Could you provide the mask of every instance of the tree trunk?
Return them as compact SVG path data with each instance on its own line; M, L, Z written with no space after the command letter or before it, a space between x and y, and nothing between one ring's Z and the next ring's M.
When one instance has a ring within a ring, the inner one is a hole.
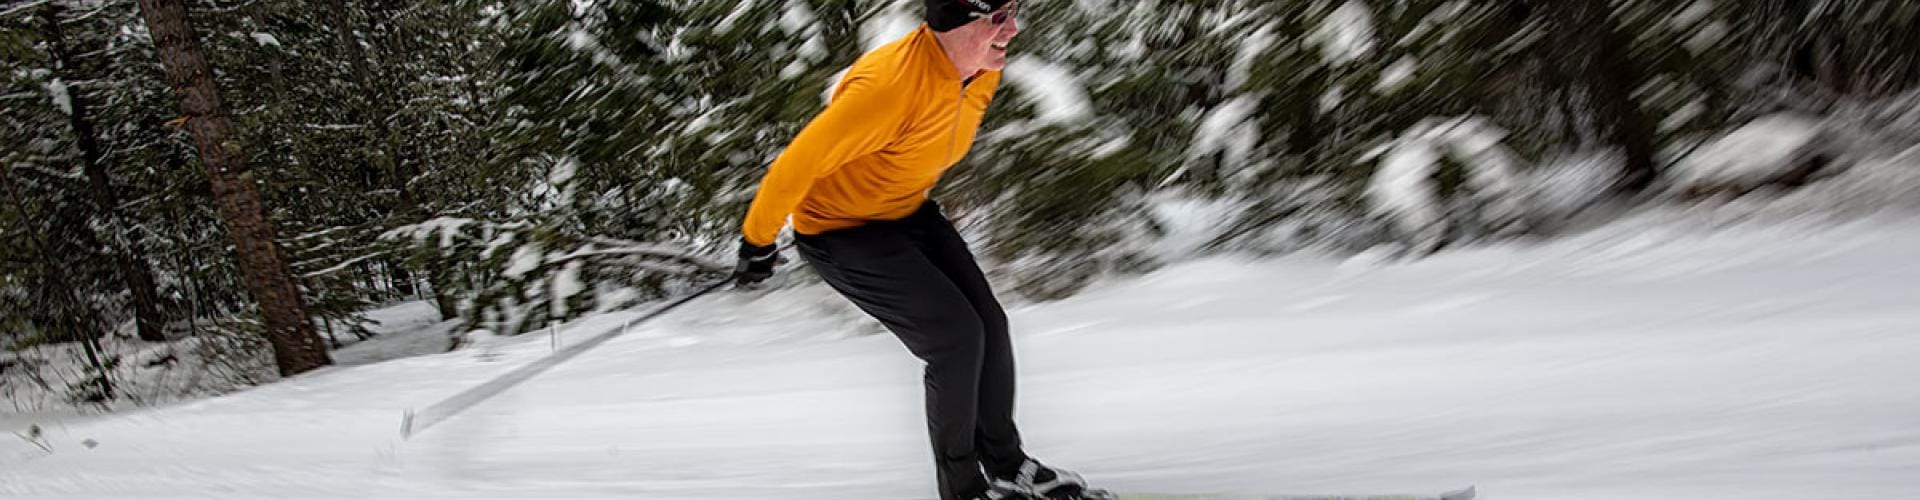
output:
M366 292L365 296L368 300L377 302L383 300L384 291L381 285L381 281L378 275L367 261L362 261L354 265L358 272L355 277L361 281L360 285Z
M400 298L406 299L418 297L414 276L402 266L400 262L389 258L385 263L391 277L391 287Z
M212 71L193 32L183 0L136 0L148 27L171 86L181 97L181 110L210 182L214 201L235 246L237 260L250 294L258 303L281 376L290 376L330 364L329 354L308 319L306 307L284 252L280 249L257 186L222 102Z
M457 309L458 305L457 299L452 292L450 284L458 278L452 275L458 271L452 266L447 266L446 268L429 271L428 282L434 296L434 300L442 321L455 319L458 315Z
M1810 42L1816 74L1816 80L1830 90L1842 95L1854 94L1854 89L1849 78L1851 71L1846 62L1844 39L1831 34L1821 33Z
M1612 190L1622 194L1636 193L1650 186L1657 176L1654 160L1654 132L1645 115L1633 98L1632 91L1640 80L1638 68L1628 59L1626 39L1615 28L1607 0L1540 0L1532 3L1534 13L1544 14L1549 33L1545 46L1548 59L1562 61L1561 71L1586 91L1589 111L1598 125L1603 140L1623 151L1626 162L1625 171Z
M333 348L337 349L342 346L336 335L332 326L331 320L327 318L323 318L323 322L327 338Z
M357 85L372 98L376 89L371 84L371 72L364 49L354 37L351 19L343 0L323 0L330 15L336 39L348 61Z
M109 238L114 243L109 244L124 285L129 289L135 311L136 327L140 339L152 342L164 341L164 319L161 313L153 274L145 256L144 246L138 233L130 230L120 235L125 241ZM100 216L112 227L132 229L117 217L117 201L107 172L101 160L102 154L85 94L77 89L69 89L70 111L68 115L83 169L89 180L94 202ZM65 43L64 33L59 24L59 6L49 3L41 11L43 30L53 59L55 76L65 81L79 81L72 72L72 53Z

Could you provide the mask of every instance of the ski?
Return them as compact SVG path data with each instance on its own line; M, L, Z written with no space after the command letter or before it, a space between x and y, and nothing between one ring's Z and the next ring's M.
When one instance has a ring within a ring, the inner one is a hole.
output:
M493 379L447 398L417 412L408 410L403 413L401 425L401 438L405 440L440 422L445 420L544 371L623 333L623 327L616 327L584 342L569 346L543 358L519 367ZM676 300L632 321L637 323L646 321L666 313L685 303L716 290L733 281L729 279L717 282L698 291Z
M1463 489L1437 494L1301 494L1297 495L1283 494L1183 494L1128 492L1115 493L1099 489L1092 489L1085 494L1055 499L1040 499L1028 497L1016 498L1008 500L1475 500L1477 494L1476 487L1470 486Z
M1372 495L1269 495L1247 494L1166 494L1144 493L1117 493L1105 497L1089 496L1083 500L1473 500L1477 495L1476 487L1469 487L1436 495L1402 494Z

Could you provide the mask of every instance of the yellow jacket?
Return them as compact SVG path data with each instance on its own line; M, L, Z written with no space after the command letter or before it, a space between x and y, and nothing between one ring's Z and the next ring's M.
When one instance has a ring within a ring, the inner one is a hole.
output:
M869 220L896 220L910 215L921 205L940 176L967 153L983 115L999 83L1000 71L984 71L965 83L929 28L923 25L907 36L861 56L849 69L825 109L810 121L768 168L741 228L746 241L759 245L771 245L790 214L796 232L810 234L857 226Z

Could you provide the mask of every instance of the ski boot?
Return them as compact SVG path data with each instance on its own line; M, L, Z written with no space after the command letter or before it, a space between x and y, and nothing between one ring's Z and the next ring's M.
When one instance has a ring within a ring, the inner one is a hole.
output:
M996 500L1114 500L1116 496L1105 490L1089 488L1082 477L1074 472L1048 467L1029 457L1011 477L990 477L988 498Z

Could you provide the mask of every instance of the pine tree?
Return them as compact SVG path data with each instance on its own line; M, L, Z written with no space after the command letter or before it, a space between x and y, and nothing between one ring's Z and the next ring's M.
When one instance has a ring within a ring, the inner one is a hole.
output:
M68 86L65 112L72 132L78 160L87 178L97 214L105 222L96 226L107 228L107 235L124 241L115 241L108 244L119 271L119 277L130 294L139 338L148 341L165 341L163 320L152 270L147 261L141 234L127 230L118 212L119 202L103 158L101 142L96 131L92 100L84 87ZM66 82L84 81L76 73L73 48L68 45L61 23L62 13L59 4L47 3L40 10L43 33L53 64L54 78ZM91 234L92 223L81 229ZM87 239L106 239L96 236Z
M223 218L227 224L250 293L258 303L282 376L290 376L331 363L307 317L304 301L267 218L256 184L222 103L213 75L192 29L184 3L179 0L142 0L138 2L171 85L181 96L182 125L193 135Z
M0 194L4 194L16 226L9 229L24 237L19 238L27 254L38 257L30 263L39 269L43 280L36 289L30 292L36 303L53 305L51 315L41 318L37 325L52 331L42 331L43 341L48 333L63 332L71 339L81 342L91 371L87 383L99 391L80 398L88 402L99 403L113 399L116 393L108 374L113 363L103 355L100 340L109 332L96 320L99 316L81 296L81 290L71 279L56 255L55 244L46 236L54 233L51 226L29 206L14 178L12 165L7 165L0 173Z
M1529 7L1547 28L1546 47L1552 47L1552 59L1558 63L1555 69L1568 83L1580 89L1583 102L1590 108L1588 113L1608 143L1620 149L1625 156L1625 171L1615 189L1630 193L1645 189L1658 177L1653 156L1655 144L1653 127L1632 95L1633 90L1644 79L1639 66L1629 59L1627 42L1617 28L1609 2L1605 0L1528 1Z

